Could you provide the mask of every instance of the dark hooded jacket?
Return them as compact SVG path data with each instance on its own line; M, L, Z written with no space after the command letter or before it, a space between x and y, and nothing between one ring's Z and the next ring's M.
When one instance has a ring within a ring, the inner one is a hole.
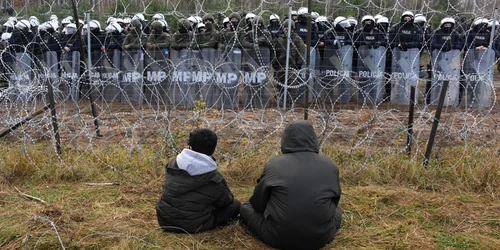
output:
M156 206L157 218L160 226L166 231L194 233L209 230L215 228L217 219L216 214L217 209L224 208L232 204L234 198L223 176L217 169L217 165L211 157L185 148L178 156L170 161L166 167L166 179L163 185L163 192L161 197Z
M266 231L263 238L264 242L276 248L285 249L317 249L332 241L340 222L334 219L341 194L339 179L339 170L331 159L318 154L319 149L315 132L311 124L306 121L296 121L289 124L284 130L281 142L281 150L283 154L273 158L265 164L263 175L259 178L250 202L255 212L262 214L265 218L260 229Z

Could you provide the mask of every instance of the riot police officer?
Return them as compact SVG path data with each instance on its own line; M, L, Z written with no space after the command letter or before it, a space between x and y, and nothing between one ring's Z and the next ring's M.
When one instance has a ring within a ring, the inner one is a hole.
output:
M177 50L187 49L191 47L191 44L193 40L193 34L190 30L191 25L188 20L184 19L180 19L178 22L178 29L176 33L172 36L171 41L171 48Z
M415 48L421 49L423 44L422 43L422 32L420 28L414 23L414 15L411 11L407 11L402 14L399 24L398 23L391 28L389 32L389 40L392 48L398 48L402 51L407 51L408 49Z
M267 29L268 29L274 39L278 37L283 33L283 29L281 24L279 16L275 14L272 14L269 19L270 21L270 23Z

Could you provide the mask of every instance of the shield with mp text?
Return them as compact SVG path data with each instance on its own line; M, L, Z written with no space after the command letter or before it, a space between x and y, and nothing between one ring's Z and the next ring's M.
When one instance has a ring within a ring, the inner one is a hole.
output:
M245 53L245 60L242 64L242 70L244 86L244 106L250 108L264 108L269 106L270 94L269 78L270 68L270 49L265 47L259 48L258 47L254 49L246 49L242 52Z
M121 98L120 78L121 76L122 54L120 50L116 49L112 50L107 50L105 55L106 55L102 63L101 75L100 76L102 84L102 98L107 102L120 102Z
M215 97L216 95L215 106L223 109L237 109L239 105L239 82L241 73L240 68L241 70L242 51L238 48L233 48L230 50L219 50L219 55L217 59L216 64L214 80L217 87Z
M154 104L161 104L165 105L169 104L168 89L169 87L168 76L170 69L170 59L169 50L166 48L159 50L160 49L150 50L146 51L145 57L144 74L145 79L144 88L145 97L147 103Z
M61 63L61 83L60 85L63 89L63 93L64 99L75 101L75 102L79 100L80 96L80 53L77 51L72 51L67 53L63 53L60 63Z
M131 51L123 51L123 61L122 68L123 73L121 81L121 87L123 90L121 100L122 103L137 104L142 104L144 99L143 88L143 71L144 53L140 50L133 50Z

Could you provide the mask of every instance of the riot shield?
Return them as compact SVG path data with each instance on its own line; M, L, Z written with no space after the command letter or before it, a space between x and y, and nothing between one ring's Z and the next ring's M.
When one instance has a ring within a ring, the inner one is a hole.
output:
M304 103L305 95L308 84L311 86L314 86L315 78L315 74L316 64L319 60L320 61L319 51L316 47L311 47L310 49L310 53L309 78L307 82L306 79L306 75L307 51L305 51L303 59L304 63L304 65L302 65L302 69L300 72L301 77L303 81L303 83L298 89L298 93L297 99L293 101L296 104L300 104ZM311 100L313 95L310 90L309 93L309 100Z
M196 99L200 99L204 101L208 107L212 107L215 103L217 99L216 95L217 91L216 85L214 83L214 78L216 54L216 50L212 48L206 48L199 50L192 50L192 55L191 56L192 60L192 64L191 68L193 73L193 80L200 91L195 95Z
M121 102L135 105L142 104L143 100L143 65L144 53L140 50L133 51L123 51L123 65L122 63L123 71L123 75L121 81L121 88L123 89Z
M81 85L80 89L81 97L87 99L92 94L94 98L92 100L102 100L103 98L102 94L103 84L101 77L103 61L104 61L106 55L99 50L91 51L91 65L90 69L91 73L89 82ZM85 74L89 74L86 71Z
M322 102L328 102L332 103L339 102L348 102L351 97L351 82L352 60L353 51L351 45L347 45L338 49L334 49L330 47L326 47L324 50L324 57L319 60L316 66L317 72L315 79L315 83L313 87L315 98Z
M60 77L61 82L60 86L63 90L62 89L63 94L63 98L74 101L78 101L80 97L80 53L77 51L73 51L71 52L62 54L61 63L62 67L61 68L61 79Z
M32 99L34 90L36 86L34 86L32 73L33 69L32 60L32 55L29 53L15 53L15 62L13 65L13 73L10 77L10 84L11 86L9 99L13 101L20 102L25 102Z
M168 93L169 83L168 85L169 64L169 52L167 48L163 50L148 50L145 55L146 59L145 60L144 74L145 79L144 90L145 94L146 102L152 104L160 104L167 105L169 102Z
M59 101L62 101L64 97L62 85L60 84L59 77L59 66L57 52L55 51L46 51L43 55L42 65L44 68L44 70L40 76L40 77L44 83L52 84L54 94L54 98Z
M5 88L12 87L11 78L14 74L14 71L16 59L15 53L10 53L13 52L11 49L5 48L7 49L0 50L1 56L1 62L0 64L1 68L0 87ZM7 96L7 92L9 91L10 93L10 88L9 90L5 90L1 93L5 96Z
M392 58L391 90L391 102L395 104L406 105L410 104L410 94L411 86L416 87L419 77L418 76L420 68L420 52L418 48L413 48L403 51L398 48L394 48L392 51L393 60ZM416 93L416 97L420 94ZM418 88L415 89L418 91Z
M445 81L449 81L449 83L444 104L446 106L455 106L459 104L460 71L460 66L461 54L460 50L453 50L445 52L438 50L432 50L432 57L431 61L432 71L431 88L429 89L430 99L429 104L437 106L443 82Z
M385 91L384 86L384 76L386 57L385 59L386 47L380 47L376 49L368 47L364 45L357 49L358 54L357 67L358 86L357 93L357 101L361 103L369 102L378 105L383 99L383 95Z
M465 78L465 92L463 96L462 101L467 108L490 108L493 104L493 97L494 93L493 84L493 75L495 55L493 50L489 49L482 51L472 49L465 52L463 69Z
M238 108L239 102L238 93L239 95L239 81L241 74L240 67L241 69L241 63L242 55L241 50L237 48L234 48L228 51L222 50L219 51L219 56L216 63L215 76L214 80L217 87L215 96L218 98L214 101L216 106L223 109L227 108L234 109Z
M102 63L102 67L100 77L102 84L102 97L104 101L109 102L119 102L121 98L120 79L121 74L120 74L122 55L121 51L117 49L106 51L106 56Z
M191 107L194 105L194 101L198 99L199 89L199 82L193 78L198 78L198 74L192 71L193 65L192 53L190 49L186 49L178 50L172 49L170 52L170 56L172 64L172 69L170 77L171 83L169 94L171 102L175 106L181 105L187 107Z
M264 48L254 49L244 49L245 57L245 62L242 63L242 72L244 81L245 91L244 103L245 107L256 108L264 108L268 106L270 97L269 88L270 58L270 48Z

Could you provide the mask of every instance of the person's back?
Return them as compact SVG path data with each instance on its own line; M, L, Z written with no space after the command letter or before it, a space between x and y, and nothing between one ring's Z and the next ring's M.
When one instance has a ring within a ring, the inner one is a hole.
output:
M317 139L311 124L306 121L299 121L288 124L283 133L281 150L283 154L272 159L266 163L264 171L255 188L254 193L249 202L242 205L241 216L244 222L266 243L276 248L289 249L317 249L332 241L341 223L341 211L338 205L341 194L338 169L329 158L318 155Z
M214 132L207 129L198 129L190 133L189 145L191 149L185 149L175 158L170 161L166 167L166 179L163 185L163 192L156 206L158 223L164 231L194 233L213 229L217 226L223 226L238 215L240 205L239 201L234 198L223 176L217 169L217 164L211 155L214 151L217 143L217 137Z

